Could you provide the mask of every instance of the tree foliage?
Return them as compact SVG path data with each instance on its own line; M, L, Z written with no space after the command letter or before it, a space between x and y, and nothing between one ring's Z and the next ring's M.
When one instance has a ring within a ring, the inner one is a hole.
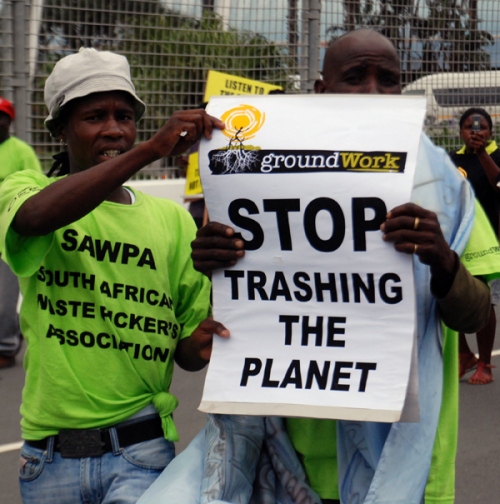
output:
M155 80L158 87L155 92L159 92L166 104L189 106L197 105L202 101L207 73L210 69L261 81L269 82L286 87L290 70L287 55L284 50L261 35L251 32L224 29L222 21L218 16L206 11L201 19L183 19L167 16L156 18L143 19L134 25L121 45L122 52L127 54L136 74L136 81L143 87ZM133 50L137 39L142 41L140 54Z
M40 40L42 47L52 47L55 52L58 45L67 51L74 52L81 47L93 47L112 44L117 38L120 28L127 23L129 19L139 16L163 15L167 12L158 0L108 0L104 2L100 0L45 0L43 11L43 21L40 31Z
M280 85L284 87L293 85L288 76L296 71L291 66L292 59L288 56L286 49L257 33L225 28L221 18L208 9L204 10L201 19L190 17L166 9L158 0L148 1L113 0L105 3L96 0L46 0L43 15L44 21L40 31L40 54L39 63L47 67L41 73L46 75L56 60L62 56L76 51L81 46L112 50L128 57L138 93L148 104L147 119L141 123L141 136L148 136L159 127L172 112L181 108L192 108L202 103L207 72L211 69L239 76Z
M329 30L333 41L340 33L360 27L373 27L392 40L400 55L404 71L403 75L407 82L428 74L446 71L450 72L484 70L490 69L490 57L484 47L494 43L492 35L478 28L477 0L426 0L424 9L420 0L343 0L344 20L342 25L331 26Z

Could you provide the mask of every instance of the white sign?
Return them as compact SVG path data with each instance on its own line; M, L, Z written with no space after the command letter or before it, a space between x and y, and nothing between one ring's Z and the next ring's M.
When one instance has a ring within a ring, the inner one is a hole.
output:
M415 311L412 257L395 251L393 245L383 242L380 227L390 209L409 201L425 109L425 100L415 96L287 95L268 97L217 97L210 101L207 111L227 123L224 132L215 131L212 140L200 143L200 173L210 219L232 225L246 242L246 256L234 266L213 274L214 317L231 331L229 340L215 339L200 409L205 412L369 420L393 422L399 420L408 388L415 322Z

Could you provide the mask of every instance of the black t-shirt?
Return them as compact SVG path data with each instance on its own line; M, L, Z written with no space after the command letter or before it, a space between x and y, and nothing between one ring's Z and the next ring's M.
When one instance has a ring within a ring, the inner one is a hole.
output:
M486 214L489 219L496 234L499 235L500 196L500 193L497 193L490 184L477 155L475 154L459 154L453 151L450 155L456 166L463 169L467 173L467 177L473 188L476 196L485 211ZM489 155L500 168L500 150L498 148Z

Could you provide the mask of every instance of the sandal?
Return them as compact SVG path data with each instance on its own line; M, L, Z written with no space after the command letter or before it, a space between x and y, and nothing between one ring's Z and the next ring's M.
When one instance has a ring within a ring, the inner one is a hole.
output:
M471 377L468 381L469 384L478 385L483 385L491 383L494 379L492 374L491 369L495 367L495 366L478 361L477 365L477 369L475 373Z
M462 378L465 374L467 372L476 368L479 361L472 352L467 353L459 353L459 378Z

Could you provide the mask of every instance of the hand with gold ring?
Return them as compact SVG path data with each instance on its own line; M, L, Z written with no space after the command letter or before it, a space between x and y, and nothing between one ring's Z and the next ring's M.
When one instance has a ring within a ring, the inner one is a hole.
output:
M432 291L438 297L444 297L453 283L458 266L459 260L457 255L450 247L443 234L436 214L412 203L407 203L390 210L387 214L387 219L381 226L384 241L391 243L398 252L415 255L422 264L430 265L431 280L434 286L439 286L439 290Z
M386 219L381 226L384 241L392 243L397 251L408 254L418 255L419 260L423 263L440 270L453 271L456 263L454 255L444 237L436 214L412 203L406 203L389 211Z

